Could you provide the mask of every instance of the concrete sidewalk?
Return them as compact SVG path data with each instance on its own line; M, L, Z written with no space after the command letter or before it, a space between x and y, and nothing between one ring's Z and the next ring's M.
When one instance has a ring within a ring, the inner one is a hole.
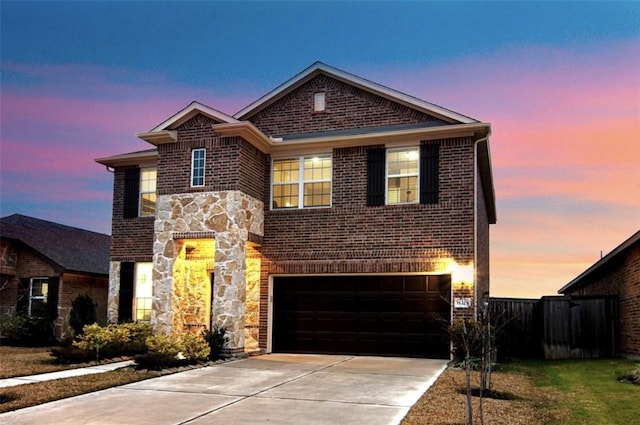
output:
M79 368L28 376L0 379L0 388L10 387L25 384L78 376L92 374L101 373L118 369L134 364L134 360L129 360L125 361Z
M385 425L398 424L412 406L446 368L446 360L317 355L268 354L151 379L0 415L0 423L20 425L50 423L63 423L67 425L114 425L140 423L163 425L195 425L217 423L239 424L324 425Z

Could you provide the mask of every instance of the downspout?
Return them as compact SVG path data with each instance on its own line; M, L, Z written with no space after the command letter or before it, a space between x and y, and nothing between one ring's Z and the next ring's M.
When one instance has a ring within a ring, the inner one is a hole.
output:
M478 297L478 222L478 182L479 178L478 159L478 145L483 142L487 142L489 138L489 132L487 135L475 141L474 146L474 251L474 308L474 318L477 319L479 298Z

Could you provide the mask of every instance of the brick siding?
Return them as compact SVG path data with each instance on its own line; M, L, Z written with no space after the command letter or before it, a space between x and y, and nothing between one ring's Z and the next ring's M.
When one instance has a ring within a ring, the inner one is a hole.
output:
M636 243L620 254L592 276L587 276L583 282L564 293L568 295L617 295L619 300L620 351L623 355L631 358L640 359L640 241Z
M428 121L445 122L436 118L349 85L324 75L319 75L303 85L249 118L252 123L266 134L272 136L279 136L335 130L342 130L400 124L410 124ZM325 92L326 108L323 112L313 113L313 95L317 92Z

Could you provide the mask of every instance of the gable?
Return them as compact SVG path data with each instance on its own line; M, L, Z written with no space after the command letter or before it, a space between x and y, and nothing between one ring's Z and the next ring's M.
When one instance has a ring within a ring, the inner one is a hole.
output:
M299 135L332 131L427 123L431 126L448 125L446 121L374 93L346 83L330 76L321 73L246 119L263 132L271 137L283 137L289 135ZM314 112L314 93L325 93L325 110L321 112Z

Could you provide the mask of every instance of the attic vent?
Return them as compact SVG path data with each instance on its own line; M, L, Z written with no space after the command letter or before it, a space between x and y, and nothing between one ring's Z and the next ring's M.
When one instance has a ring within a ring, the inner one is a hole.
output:
M323 92L317 92L315 93L314 94L314 112L320 112L325 111L325 93Z

